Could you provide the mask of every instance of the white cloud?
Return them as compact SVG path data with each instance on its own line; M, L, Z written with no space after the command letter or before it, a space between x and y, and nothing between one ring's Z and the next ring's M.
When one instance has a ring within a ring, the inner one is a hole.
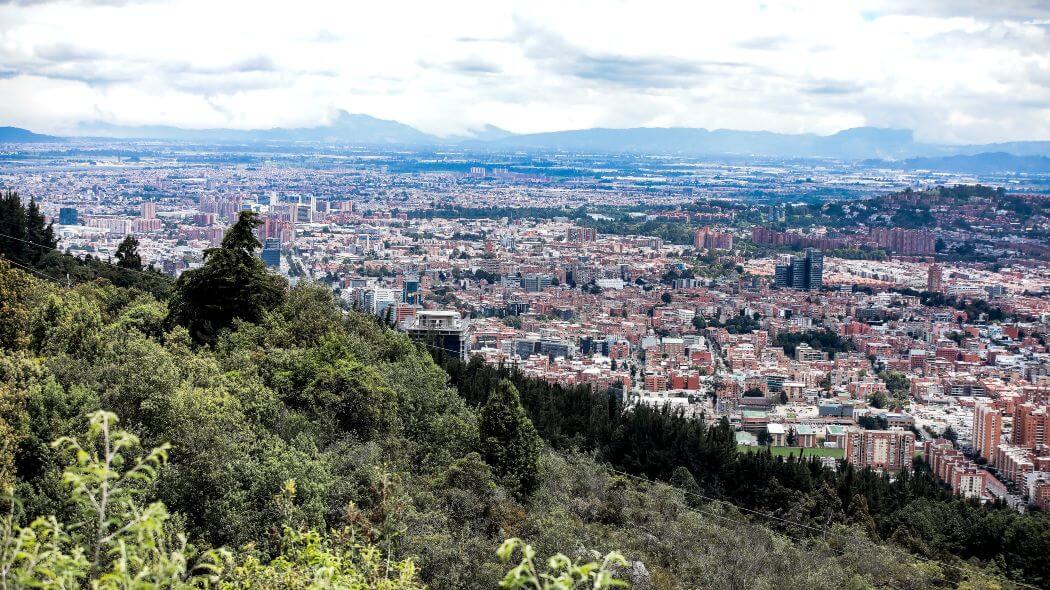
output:
M340 3L305 0L289 3L189 0L28 1L0 3L0 121L47 132L66 132L82 121L195 126L267 127L319 124L341 109L402 121L432 133L453 134L488 123L519 132L605 126L673 125L827 133L849 126L870 125L914 128L921 140L972 142L1050 138L1050 13L1045 2L928 2L919 9L898 0L688 3L583 1Z

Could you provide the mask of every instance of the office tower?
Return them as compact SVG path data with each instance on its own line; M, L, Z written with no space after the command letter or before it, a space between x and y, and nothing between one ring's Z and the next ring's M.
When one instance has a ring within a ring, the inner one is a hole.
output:
M805 255L805 266L806 278L805 282L807 290L821 290L823 283L823 253L819 250L812 248L807 248Z
M935 264L931 264L928 269L927 284L927 291L935 293L943 293L943 271L941 266Z
M265 241L264 246L261 252L261 258L268 268L278 268L280 264L281 248L279 239L275 238L267 238Z
M61 207L59 213L59 225L78 225L79 221L79 214L77 209L70 207Z
M416 275L404 276L402 291L402 302L413 305L418 305L422 303L422 295L420 292L420 278Z
M520 286L527 292L539 292L552 285L552 278L548 275L527 275L521 279Z
M790 264L791 272L791 285L793 289L801 290L805 290L807 285L806 278L806 259L801 257L793 257Z
M774 286L778 288L787 288L791 286L791 268L789 264L780 263L775 266L774 279Z
M972 443L975 451L982 457L989 460L994 458L999 445L1002 425L1002 418L997 408L991 402L980 402L974 405L973 439Z
M859 469L869 467L875 470L895 472L910 466L914 455L915 447L915 435L909 431L897 429L881 431L858 430L848 433L846 440L846 460Z
M141 208L141 219L148 220L156 219L156 202L147 201L142 203Z
M789 261L776 265L774 271L774 286L780 288L792 288L800 290L820 290L823 285L823 253L819 250L812 248L807 248L804 256L800 257L796 256L791 257Z

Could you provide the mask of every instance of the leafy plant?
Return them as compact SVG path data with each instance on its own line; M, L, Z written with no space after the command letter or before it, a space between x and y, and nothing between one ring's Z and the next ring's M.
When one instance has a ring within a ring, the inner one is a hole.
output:
M611 552L602 557L595 551L595 558L601 558L601 562L592 561L580 564L559 553L546 560L547 571L539 571L536 564L536 553L532 546L517 538L510 538L503 542L496 553L505 564L512 559L516 552L520 552L520 563L507 572L499 587L511 590L570 590L587 588L595 590L627 586L626 582L615 578L612 568L629 565L626 560L619 552Z

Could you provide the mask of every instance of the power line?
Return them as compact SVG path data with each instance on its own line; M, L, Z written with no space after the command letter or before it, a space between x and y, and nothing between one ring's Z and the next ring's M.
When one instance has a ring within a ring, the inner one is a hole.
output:
M67 282L42 272L27 265L22 264L1 253L0 254L4 260L24 270L28 271L51 281L68 286Z
M652 486L667 486L682 492L687 495L697 495L664 482L659 482L620 471L608 465L599 463L599 467L613 474L624 476L631 479L637 480ZM735 526L754 524L746 520L739 520L720 514L689 506L685 506L684 510L723 521ZM776 531L776 534L789 538L801 544L804 544L813 539L806 539L789 534L782 531ZM846 549L838 549L830 545L826 545L827 549L840 556L846 556ZM570 458L557 450L551 449L553 453L568 461ZM862 538L840 537L846 541L870 541ZM884 584L892 590L898 590L894 585L886 583ZM725 503L738 509L734 504ZM842 543L846 545L850 543Z
M708 497L702 494L679 488L665 482L659 482L643 477L624 472L605 464L599 463L598 465L609 472L652 485L666 485L678 490L686 495L730 506L738 510L819 532L846 541L857 541L864 542L873 547L883 547L896 552L903 557L954 569L960 572L966 573L961 566L912 554L892 545L881 544L866 538L849 537L824 528L804 524L759 511L749 509L727 501ZM1036 586L1018 581L1006 580L980 572L981 575L997 581L1035 590L1041 590ZM552 448L551 451L566 460L571 460L568 456ZM786 533L779 533L800 542L803 540Z
M44 249L56 251L60 253L64 253L59 248L35 242L7 234L0 232L0 236L6 237L12 239ZM138 269L110 265L125 271L137 273L155 278L161 277L160 273L145 271Z

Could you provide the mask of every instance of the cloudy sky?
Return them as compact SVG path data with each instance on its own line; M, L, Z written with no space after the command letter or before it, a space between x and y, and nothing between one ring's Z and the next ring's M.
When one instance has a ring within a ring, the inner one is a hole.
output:
M18 125L45 132L69 132L82 122L248 128L321 125L341 110L398 120L439 135L458 133L490 123L519 133L590 127L677 126L827 133L862 125L915 129L919 140L951 143L1050 138L1050 0L963 0L633 1L342 2L235 0L0 0L0 125Z

